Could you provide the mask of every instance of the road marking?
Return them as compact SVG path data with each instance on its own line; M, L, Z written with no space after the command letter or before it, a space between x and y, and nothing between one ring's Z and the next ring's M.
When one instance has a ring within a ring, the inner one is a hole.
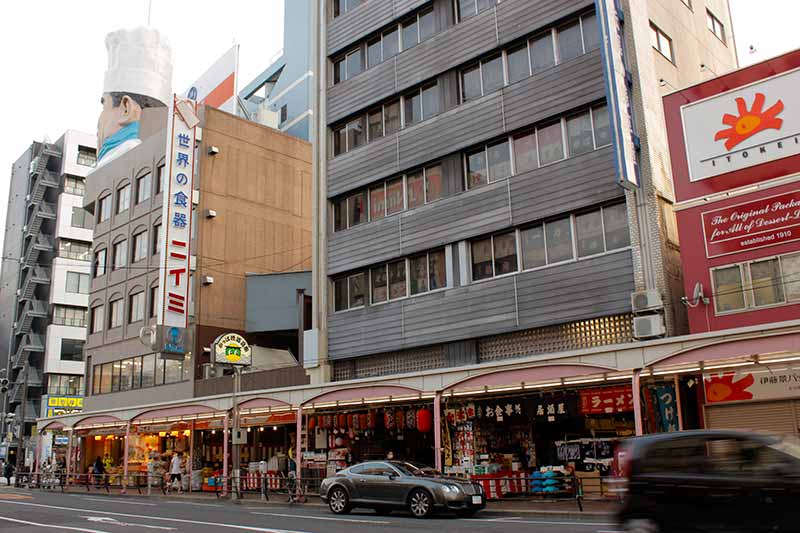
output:
M0 499L5 500L15 500L32 499L32 497L28 495L19 494L13 493L9 493L5 494L0 494Z
M86 497L82 497L79 499L109 503L123 503L127 505L153 506L156 506L156 504L143 502L135 502L128 499L121 498L121 499L106 498Z
M200 503L198 502L188 502L170 501L170 504L194 505L198 506L217 507L221 507L221 505L219 504Z
M303 519L341 522L356 523L381 524L389 524L392 522L377 520L355 519L344 518L328 517L309 515L298 515L275 513L255 512L251 512L251 514L269 516L289 518Z
M89 513L100 514L130 518L134 518L150 520L192 524L199 525L213 526L225 528L259 532L262 533L309 533L296 530L285 530L243 525L190 520L186 519L151 516L147 516L116 512L104 511L94 509L76 508L16 501L4 501L0 500L0 505L15 505L46 508L58 510L75 511L83 513Z
M34 522L21 520L8 517L0 516L0 520L3 520L16 523L40 527L48 529L65 530L77 531L85 533L108 533L110 532L104 531L84 528L59 525L38 523Z
M120 522L113 518L108 517L84 516L81 518L84 518L91 522L96 522L120 527L133 527L151 529L168 530L173 531L177 528L162 526L157 526L145 524L139 524Z
M568 521L539 521L515 519L504 518L488 519L487 518L481 519L474 518L472 519L460 519L462 520L474 522L491 522L500 523L523 524L548 525L568 525L582 527L601 527L614 526L617 524L605 523L597 523L578 521L566 522Z

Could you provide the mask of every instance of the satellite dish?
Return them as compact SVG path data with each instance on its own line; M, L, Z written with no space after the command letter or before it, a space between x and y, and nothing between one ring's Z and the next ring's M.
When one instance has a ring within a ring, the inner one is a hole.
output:
M693 293L693 300L694 304L697 304L704 296L703 291L703 287L702 282L697 282L695 285Z

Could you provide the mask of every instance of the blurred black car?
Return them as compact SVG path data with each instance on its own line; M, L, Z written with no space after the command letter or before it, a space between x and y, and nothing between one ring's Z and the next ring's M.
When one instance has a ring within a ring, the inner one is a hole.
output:
M800 446L781 437L734 431L701 430L639 437L626 442L619 458L627 488L618 521L624 531L653 533L702 531L707 532L800 532Z
M370 508L381 514L387 514L394 510L408 509L417 519L427 517L437 510L455 511L460 516L472 516L486 506L486 497L480 484L460 479L445 477L429 467L405 461L375 461L351 466L324 480L320 488L320 497L335 514L347 514L355 507Z

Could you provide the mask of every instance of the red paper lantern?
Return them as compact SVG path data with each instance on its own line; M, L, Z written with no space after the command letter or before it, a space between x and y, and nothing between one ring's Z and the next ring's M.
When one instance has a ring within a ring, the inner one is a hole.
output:
M346 424L347 428L352 429L353 429L354 424L354 420L355 418L353 414L348 414L346 418Z
M358 425L360 430L366 430L368 427L368 415L366 413L358 415L359 423Z
M330 415L324 415L324 428L327 429L332 429L333 422L332 420L332 416Z
M309 417L308 422L308 429L309 431L313 431L316 426L316 418L312 416L313 417Z
M341 429L346 429L346 415L342 414L341 414L339 415L338 416L338 427Z
M433 423L433 419L432 412L427 409L420 409L417 413L417 429L421 432L426 433L432 430Z
M375 429L376 425L376 415L374 411L369 411L366 416L367 417L366 424L367 428L371 429Z
M384 425L386 429L394 429L395 425L395 419L394 410L390 408L384 409Z
M395 417L395 421L397 429L402 430L404 429L405 425L405 414L403 410L401 409L397 409L396 412Z

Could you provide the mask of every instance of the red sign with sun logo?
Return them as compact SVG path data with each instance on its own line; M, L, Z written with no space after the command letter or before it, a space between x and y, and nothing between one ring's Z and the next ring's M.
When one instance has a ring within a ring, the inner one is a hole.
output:
M789 369L785 368L771 369L764 367L759 367L751 371L729 372L704 376L704 389L707 404L744 401L752 401L800 397L800 369Z
M713 403L733 401L749 400L753 399L753 394L747 390L755 381L752 374L747 374L742 377L738 377L733 373L728 373L720 376L712 376L705 379L705 391L707 403Z
M784 109L783 101L778 99L776 103L764 112L763 107L767 98L763 93L758 92L755 96L752 106L748 111L745 99L741 97L735 99L738 110L738 115L725 114L722 119L722 123L730 127L719 131L714 136L715 141L726 139L725 148L731 150L742 142L762 131L769 129L780 130L784 121L777 117Z

